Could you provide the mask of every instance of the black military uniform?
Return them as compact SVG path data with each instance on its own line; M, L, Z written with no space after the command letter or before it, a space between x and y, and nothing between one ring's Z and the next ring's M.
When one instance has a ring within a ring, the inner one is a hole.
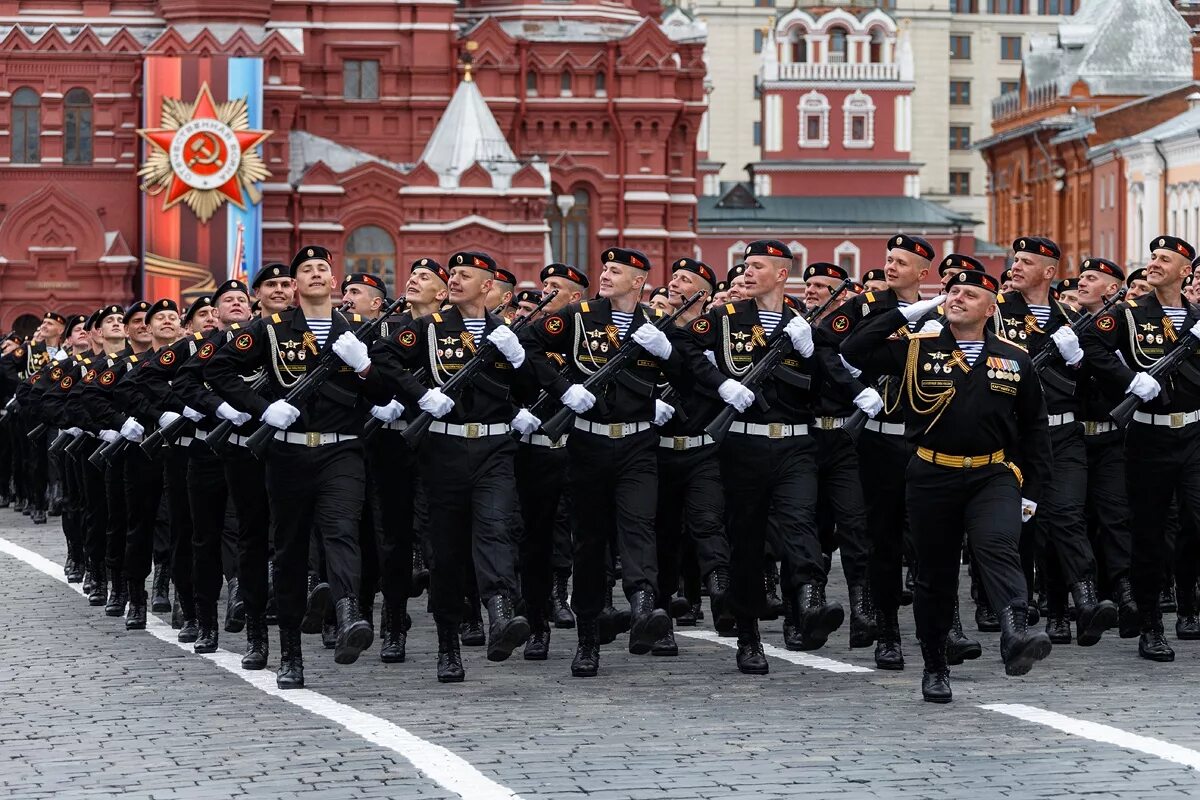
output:
M25 490L26 504L24 510L35 524L45 524L47 520L49 469L45 431L32 438L28 435L40 424L37 407L40 400L42 371L55 358L45 342L30 342L24 353L20 373L22 378L13 395L17 405L18 451L21 457L22 472L26 483ZM54 312L46 312L44 319L52 319L65 324L65 318Z

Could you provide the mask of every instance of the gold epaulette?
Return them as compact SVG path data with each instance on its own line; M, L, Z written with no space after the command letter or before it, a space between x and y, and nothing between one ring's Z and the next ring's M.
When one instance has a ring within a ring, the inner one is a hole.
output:
M195 341L199 341L203 339L203 334L198 332L197 333L193 333L193 338Z
M655 316L659 318L663 317L664 315L662 310L656 308L655 311Z
M875 299L873 291L868 291L865 295L866 300L864 301L869 303L875 301Z
M997 303L1004 303L1005 301L1003 292L997 296Z
M439 312L434 312L432 315L433 320L437 323L441 323L443 321L441 316Z
M138 359L136 355L131 354L129 357L131 365L133 363L137 363Z
M351 316L352 321L358 323L362 322L363 317L357 313L353 313Z
M235 323L230 324L230 330L236 330L241 328L240 323Z
M1136 308L1137 306L1135 300L1129 300L1125 302L1127 302L1129 307L1132 308Z
M281 318L279 314L280 313L273 313L271 317L272 321L272 322L277 323L281 322Z
M729 315L733 315L735 312L735 307L733 303L726 303L726 313Z
M586 300L580 304L581 311L585 313L589 313L589 304Z

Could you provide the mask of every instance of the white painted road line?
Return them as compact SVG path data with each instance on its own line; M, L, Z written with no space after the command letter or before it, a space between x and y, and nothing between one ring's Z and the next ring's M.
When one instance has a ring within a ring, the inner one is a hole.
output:
M1130 750L1152 755L1200 771L1200 752L1154 738L1131 733L1114 727L1078 719L1024 704L1003 704L997 703L978 706L984 709L1053 728L1066 733Z
M468 762L442 746L429 742L382 718L366 713L312 690L281 690L276 687L274 671L249 671L240 669L240 656L224 649L201 656L265 693L331 721L370 742L393 752L410 762L415 769L443 788L469 800L520 800L519 796L506 787L486 777ZM67 583L61 566L38 554L0 537L0 550L67 586L82 595L80 585ZM175 631L152 614L148 614L146 632L195 656L190 644L178 643Z
M794 652L764 643L763 650L767 656L780 659L801 666L837 673L869 673L875 671L869 668L803 652ZM677 628L674 635L716 643L737 650L737 638L721 637L714 631L701 630L695 631L682 631Z

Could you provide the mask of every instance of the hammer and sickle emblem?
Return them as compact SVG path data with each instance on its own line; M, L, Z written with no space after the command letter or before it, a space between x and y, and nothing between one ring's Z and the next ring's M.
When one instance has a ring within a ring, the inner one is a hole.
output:
M223 166L223 160L220 156L220 146L218 140L210 133L201 132L192 142L189 148L193 154L186 165L190 168L199 165L215 165L219 167Z

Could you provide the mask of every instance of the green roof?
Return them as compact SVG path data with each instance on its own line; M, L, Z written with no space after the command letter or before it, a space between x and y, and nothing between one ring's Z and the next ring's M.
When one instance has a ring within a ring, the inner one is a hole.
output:
M857 227L899 230L927 227L951 228L972 226L977 222L969 217L927 200L904 197L817 196L810 197L780 196L753 197L742 184L719 197L707 196L698 199L698 224L700 228L737 226L767 228L776 227L797 231L801 228L824 227Z

